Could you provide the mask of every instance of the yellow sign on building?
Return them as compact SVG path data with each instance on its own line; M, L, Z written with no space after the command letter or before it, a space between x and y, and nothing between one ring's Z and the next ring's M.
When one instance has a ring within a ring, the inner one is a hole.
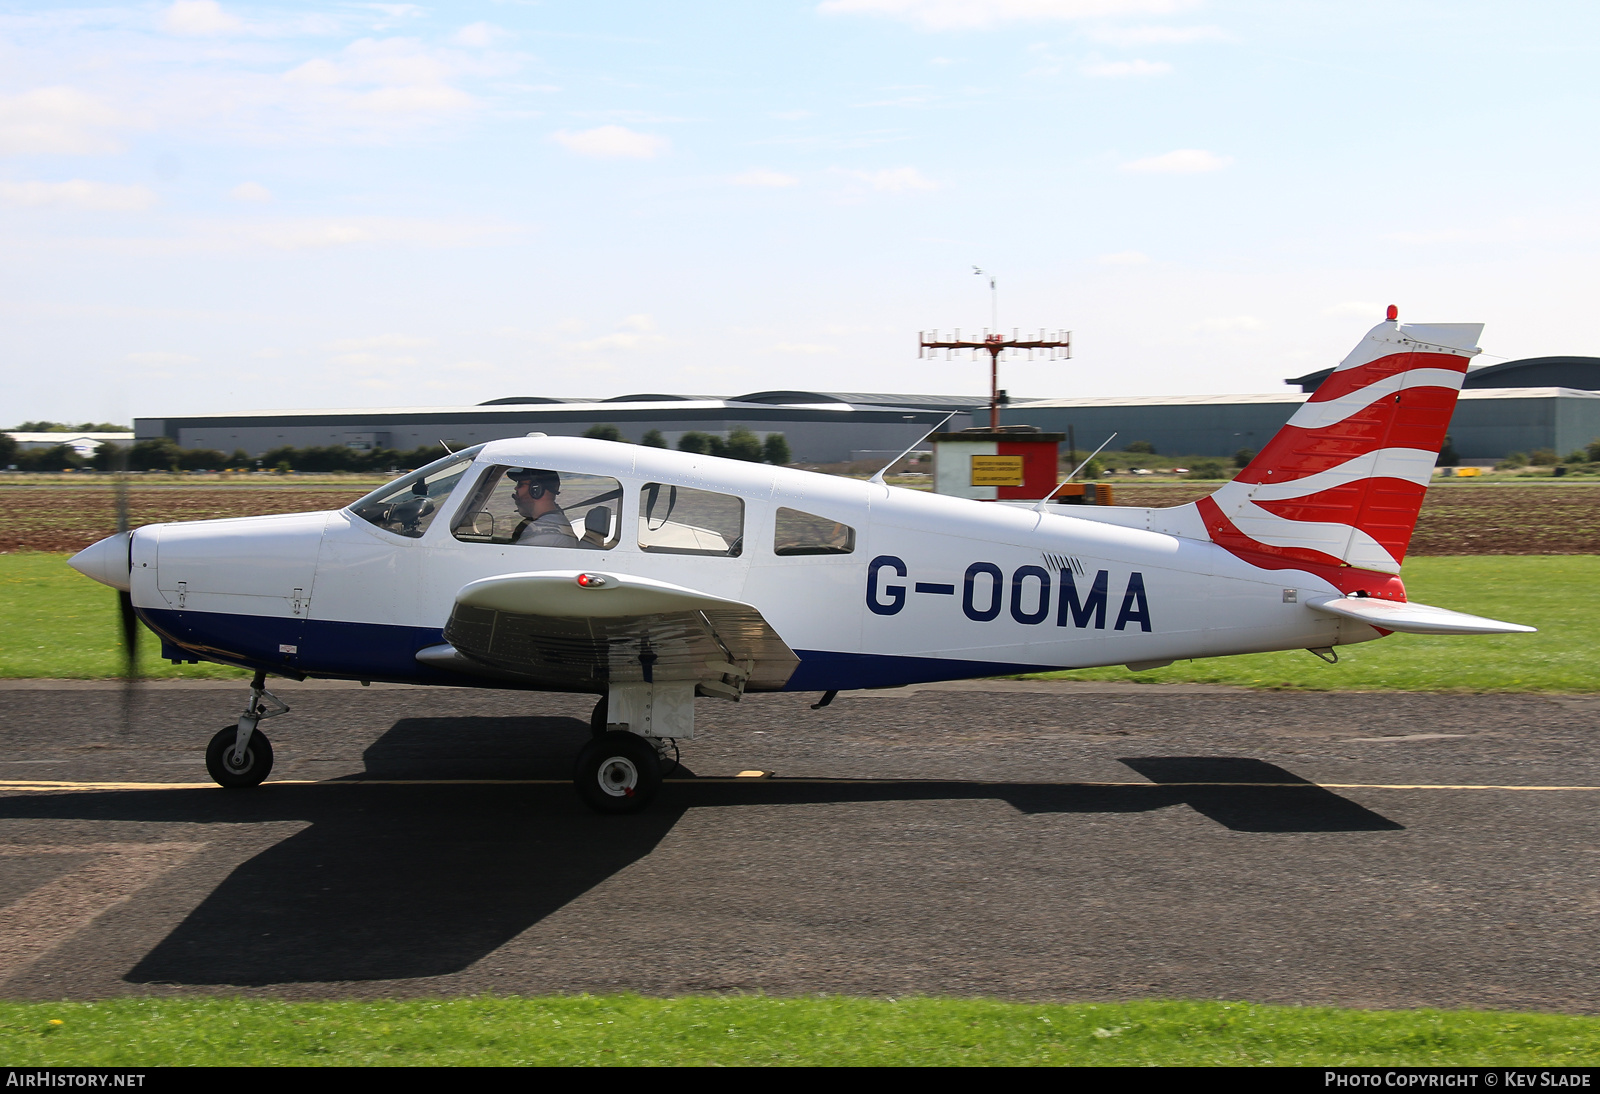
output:
M1020 455L972 455L971 460L971 486L1018 487L1024 483L1024 458Z

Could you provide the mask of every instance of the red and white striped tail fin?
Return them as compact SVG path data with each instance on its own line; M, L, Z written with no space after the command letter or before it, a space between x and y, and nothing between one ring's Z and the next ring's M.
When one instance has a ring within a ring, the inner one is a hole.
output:
M1267 568L1349 568L1397 575L1408 544L1470 360L1476 353L1481 324L1402 324L1392 318L1375 327L1236 478L1197 505L1212 541L1238 555Z

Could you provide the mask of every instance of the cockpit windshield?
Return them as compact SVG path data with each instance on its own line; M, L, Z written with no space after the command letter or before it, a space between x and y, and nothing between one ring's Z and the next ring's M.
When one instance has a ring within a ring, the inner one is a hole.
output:
M386 531L411 538L419 538L425 533L444 502L484 445L478 445L445 457L396 480L363 497L347 507L353 514Z

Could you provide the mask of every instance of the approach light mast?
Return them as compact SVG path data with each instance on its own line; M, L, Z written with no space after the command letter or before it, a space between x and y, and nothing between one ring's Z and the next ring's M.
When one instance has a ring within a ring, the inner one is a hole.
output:
M950 359L950 351L971 350L975 360L978 351L986 351L991 357L990 431L999 431L999 410L1002 394L998 386L998 360L1008 351L1014 354L1026 350L1031 361L1035 350L1049 352L1048 360L1071 359L1071 331L1057 331L1049 334L1041 328L1037 338L1024 339L1015 327L1009 339L998 331L997 283L996 278L973 266L974 275L988 276L991 295L992 327L985 329L982 339L963 339L958 327L951 339L940 339L938 330L919 332L919 359L928 356L928 350L947 350L946 359Z

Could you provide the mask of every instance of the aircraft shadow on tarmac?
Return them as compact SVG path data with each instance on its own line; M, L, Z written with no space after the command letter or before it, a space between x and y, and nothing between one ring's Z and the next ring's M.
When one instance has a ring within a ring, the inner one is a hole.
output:
M102 819L230 825L282 821L310 822L307 828L242 863L124 977L128 982L236 986L417 978L459 972L652 851L687 809L919 800L1002 799L1023 813L1134 813L1184 804L1232 830L1267 833L1386 831L1402 826L1270 764L1248 758L1162 757L1122 760L1152 784L1127 786L891 780L697 782L683 769L648 812L627 818L590 814L567 785L477 785L271 786L248 792L197 789L16 796L0 799L0 817ZM403 719L367 750L365 779L564 779L588 727L570 718Z

